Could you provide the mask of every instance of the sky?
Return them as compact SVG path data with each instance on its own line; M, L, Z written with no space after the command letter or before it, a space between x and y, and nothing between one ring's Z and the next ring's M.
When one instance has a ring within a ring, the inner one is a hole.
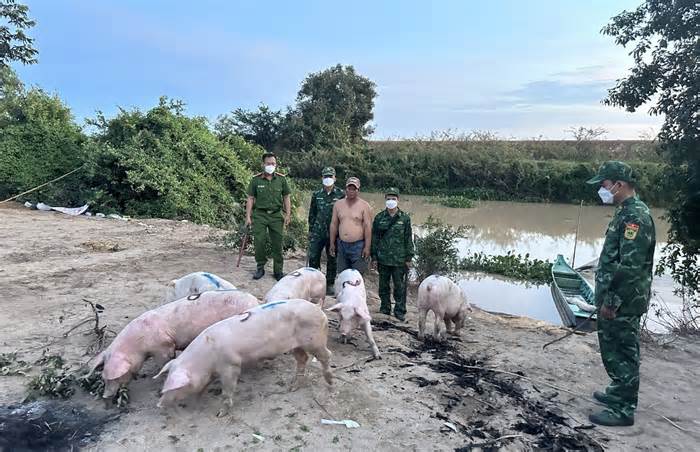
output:
M357 0L350 2L311 0L288 1L142 0L24 0L38 24L31 32L39 52L39 64L15 67L24 82L58 94L72 109L79 122L99 110L111 117L121 108L149 109L163 95L185 101L188 113L214 119L237 108L255 109L262 102L278 110L293 104L302 80L308 75L338 64L350 65L377 84L373 139L426 136L435 131L491 131L503 138L570 138L569 127L605 127L608 139L637 139L657 132L662 118L648 116L648 106L633 114L600 104L608 89L627 73L632 61L628 50L615 45L613 38L599 34L612 15L638 7L640 0L540 0L536 1L506 0L481 1L469 0Z

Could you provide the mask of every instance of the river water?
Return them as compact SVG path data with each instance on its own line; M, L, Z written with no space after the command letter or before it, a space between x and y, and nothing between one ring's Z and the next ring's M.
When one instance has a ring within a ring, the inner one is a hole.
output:
M490 201L478 202L471 208L448 208L435 203L431 197L407 195L400 198L400 208L410 213L414 225L422 225L430 215L452 225L467 225L472 227L465 238L458 241L460 255L465 256L473 252L483 252L490 255L504 254L511 251L521 254L529 254L531 258L553 261L561 253L570 264L573 256L579 210L579 206L567 204L529 203ZM521 283L496 276L465 272L464 277L469 280L468 286L471 302L486 310L526 316L560 325L561 320L554 306L549 287ZM579 266L595 260L601 251L607 226L614 212L614 208L607 206L582 206L576 251L575 265ZM663 276L654 279L653 290L657 293L656 300L663 300L673 312L680 310L680 301L673 293L673 283L670 277ZM656 261L660 256L660 250L665 243L668 225L662 217L664 209L652 209L657 233ZM375 214L384 208L384 196L378 193L362 193L361 197L369 202ZM664 331L654 314L650 314L649 326L652 330ZM419 228L414 226L414 231L419 233Z

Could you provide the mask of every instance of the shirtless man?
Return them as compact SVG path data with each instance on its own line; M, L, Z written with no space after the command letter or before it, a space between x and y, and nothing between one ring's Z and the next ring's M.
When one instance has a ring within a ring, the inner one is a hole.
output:
M329 252L334 257L337 250L337 275L349 267L358 270L362 275L366 271L370 254L372 217L369 204L358 196L360 185L359 179L355 177L349 177L346 183L346 198L336 201L333 208L330 229L330 241Z

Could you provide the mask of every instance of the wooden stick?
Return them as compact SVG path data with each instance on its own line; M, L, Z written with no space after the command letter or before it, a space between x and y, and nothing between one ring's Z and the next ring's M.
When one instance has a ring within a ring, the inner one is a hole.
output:
M583 206L583 201L582 199L579 207L577 225L575 237L575 244L573 254L571 267L574 268L575 264L576 251L577 247L577 242L579 231L581 215L581 211Z
M596 311L593 311L589 316L588 318L587 318L578 325L563 336L547 343L542 346L543 351L546 347L560 341L565 339L570 336L578 332L578 330L584 326L587 322L589 322L596 313Z
M687 432L689 431L681 427L677 424L675 423L665 416L659 414L659 416L668 422L675 427L682 431Z
M33 192L45 186L64 178L76 172L81 169L84 165L84 164L79 167L65 174L50 181L40 185L7 199L0 201L0 204L8 202L26 194Z

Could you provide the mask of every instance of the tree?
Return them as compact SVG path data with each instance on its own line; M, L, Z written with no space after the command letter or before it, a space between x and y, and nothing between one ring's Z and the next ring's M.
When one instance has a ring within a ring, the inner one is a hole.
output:
M664 157L669 162L675 187L674 202L667 214L670 224L669 239L657 272L668 269L683 289L686 310L699 307L700 301L700 4L694 0L647 0L635 10L623 12L612 18L610 23L602 29L602 33L614 37L617 45L630 46L634 64L627 76L617 81L616 86L611 89L603 103L622 107L631 112L652 101L650 113L654 115L664 115L664 121L658 137Z
M593 128L580 126L579 128L571 127L565 130L578 142L587 141L592 141L602 137L608 133L606 129L601 127Z
M205 118L185 116L183 103L161 98L159 104L146 112L121 110L116 117L109 119L100 114L89 123L98 129L87 153L88 183L91 189L93 204L125 214L164 218L185 218L196 222L222 226L233 224L241 217L250 173L241 160L239 153L247 155L259 149L237 136L228 143L223 143L212 133Z
M26 5L19 4L14 0L0 0L0 69L4 66L8 66L10 62L17 61L26 65L36 63L37 50L33 47L34 39L26 35L26 31L35 25L35 21L29 18L28 13L29 9Z
M273 150L279 140L281 131L284 126L285 116L281 111L272 110L264 104L260 104L257 111L250 111L239 108L235 110L229 115L224 115L219 117L214 127L220 139L225 139L235 134L240 136L247 140L257 144L269 151Z
M373 128L367 124L373 119L374 98L376 97L375 84L367 78L357 74L352 66L343 66L339 64L331 68L307 76L298 93L296 111L288 114L291 124L299 124L295 128L300 132L302 145L306 148L321 146L339 146L359 141L373 132Z

